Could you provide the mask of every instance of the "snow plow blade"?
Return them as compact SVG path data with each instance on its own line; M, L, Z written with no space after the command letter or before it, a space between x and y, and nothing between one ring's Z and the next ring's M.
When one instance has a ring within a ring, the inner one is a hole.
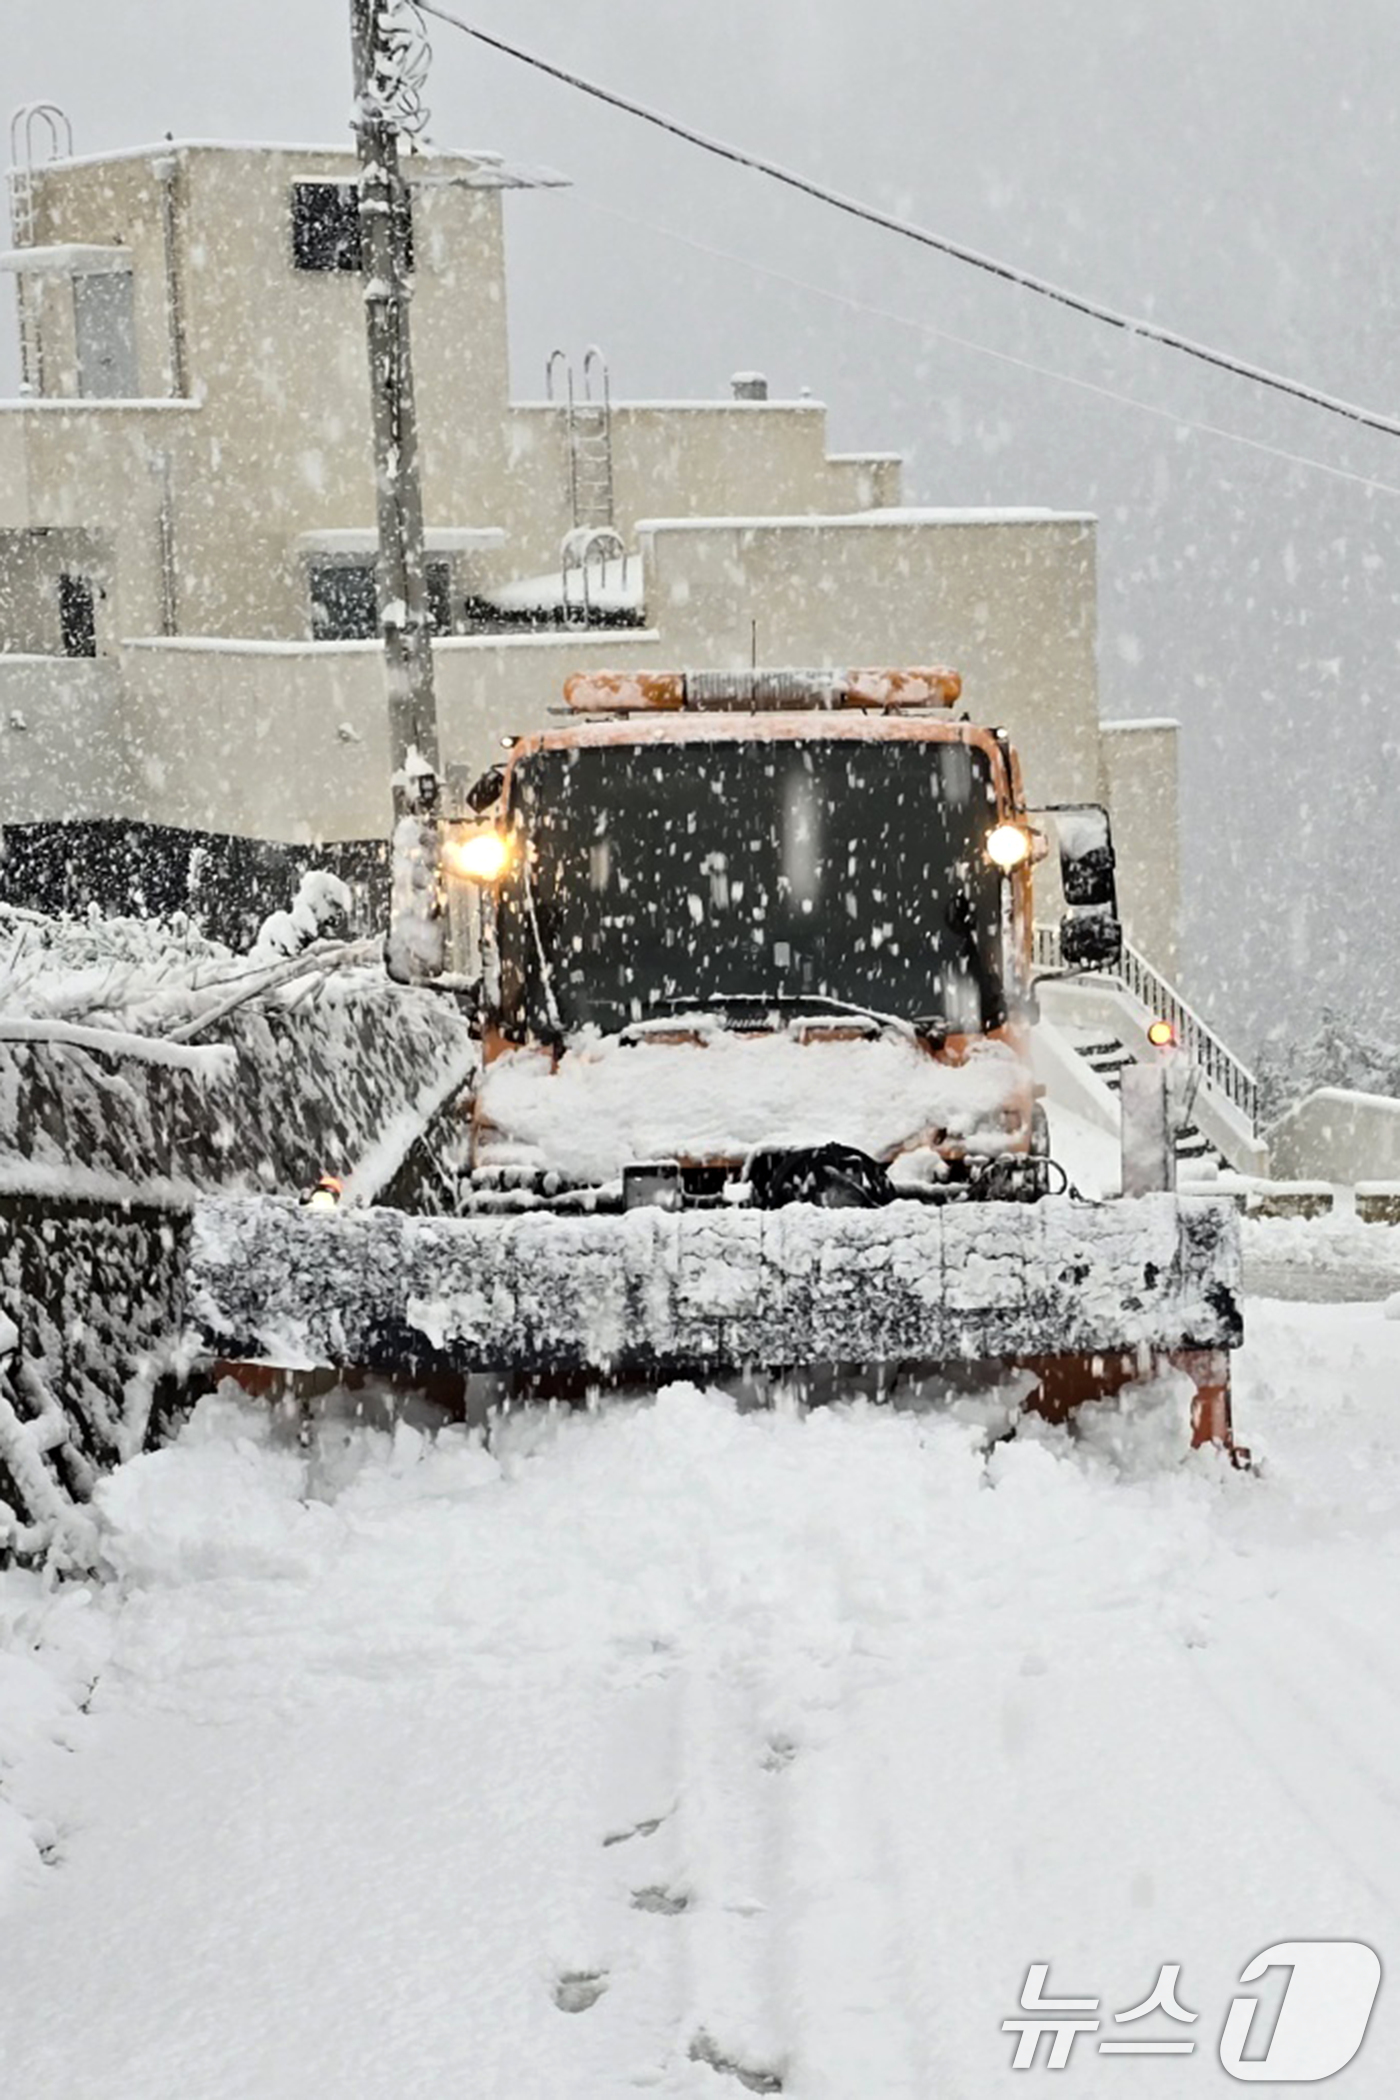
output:
M600 1384L804 1372L819 1367L1029 1369L1038 1383L1024 1404L1054 1419L1169 1362L1196 1384L1193 1441L1230 1444L1228 1354L1241 1340L1239 1219L1231 1204L1163 1194L1093 1206L1065 1199L936 1207L902 1201L881 1209L637 1210L600 1216L414 1217L383 1208L312 1213L279 1199L207 1199L195 1211L190 1304L206 1359L272 1392L277 1370L370 1373L413 1385L492 1373L539 1397L577 1398Z

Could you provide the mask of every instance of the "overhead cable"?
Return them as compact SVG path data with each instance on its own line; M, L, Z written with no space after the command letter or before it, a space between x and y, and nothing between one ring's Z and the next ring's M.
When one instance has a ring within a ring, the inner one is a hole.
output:
M1176 351L1191 358L1370 429L1400 437L1400 421L1191 339L1156 323L1118 311L1050 281L836 191L762 157L713 138L487 32L429 0L417 0L421 11L451 25L481 44L729 163L745 167L845 214L964 263L1103 324Z
M1204 435L1238 445L1279 461L1359 486L1371 492L1400 497L1400 484L1336 465L1146 401L1113 387L1048 367L935 324L832 289L698 239L679 230L581 195L578 200L589 210L648 233L674 241L713 260L734 264L770 281L829 302L866 317L892 324L972 353L985 356L1033 376L1070 387L1172 425L1175 433Z

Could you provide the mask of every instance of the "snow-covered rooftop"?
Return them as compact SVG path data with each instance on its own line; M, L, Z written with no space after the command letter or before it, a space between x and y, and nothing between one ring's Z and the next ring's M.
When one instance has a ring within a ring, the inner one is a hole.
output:
M724 397L712 398L611 400L610 406L613 416L637 412L663 412L667 414L729 412L752 415L773 412L826 414L826 402L806 397L792 399ZM512 409L520 411L547 411L558 413L567 409L567 402L561 400L531 399L512 403Z
M0 412L49 414L76 413L91 415L95 413L129 413L133 411L190 412L203 408L202 400L186 397L57 397L24 396L0 400Z
M640 519L637 533L724 531L777 531L938 526L1092 525L1098 522L1094 513L1064 512L1025 507L962 509L911 508L901 507L832 515L752 516Z
M190 138L172 139L90 153L60 156L43 163L35 172L42 174L73 168L128 161L151 160L189 152L241 154L310 156L323 159L338 157L350 162L357 158L353 143L342 141L328 144L245 141ZM426 146L417 148L405 164L410 173L415 162L456 162L498 167L504 164L504 155L492 150Z
M132 254L130 248L116 244L60 243L41 246L24 246L0 252L0 271L56 276L96 273L128 274L132 268Z
M644 602L643 564L638 554L588 564L587 570L576 566L509 583L488 592L490 602L505 611L527 611L590 607L602 611L640 612Z
M374 527L323 528L298 535L295 544L300 553L376 553L379 535ZM424 542L427 552L468 552L495 547L504 543L507 534L500 527L439 527L425 526Z
M316 642L310 638L271 640L234 637L181 635L122 638L122 648L258 656L329 655L335 653L379 654L383 646L378 638ZM434 637L434 655L446 651L490 650L504 647L535 648L562 647L572 649L619 646L617 634L580 628L511 634L490 633ZM653 629L628 629L627 644L660 641L659 632Z

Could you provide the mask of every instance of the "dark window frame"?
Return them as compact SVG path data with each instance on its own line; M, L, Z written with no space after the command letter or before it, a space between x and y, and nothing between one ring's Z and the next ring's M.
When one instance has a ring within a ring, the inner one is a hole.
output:
M294 269L314 273L348 274L362 271L359 213L359 185L353 182L305 181L291 184L290 201L291 252ZM411 203L405 191L404 209L396 224L402 267L411 273L415 265Z
M373 557L313 556L308 563L308 587L313 641L375 640L379 634L376 564ZM453 633L451 561L439 556L428 556L424 565L425 597L429 634L434 637Z
M311 607L312 639L319 642L373 639L379 633L375 568L373 561L313 557L308 566L308 585Z
M61 571L58 578L58 602L63 654L71 658L95 658L98 654L96 630L96 589L91 577L81 572Z

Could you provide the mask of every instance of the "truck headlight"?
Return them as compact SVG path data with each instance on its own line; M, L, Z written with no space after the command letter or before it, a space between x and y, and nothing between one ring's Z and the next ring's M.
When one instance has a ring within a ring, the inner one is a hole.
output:
M988 859L1003 872L1009 872L1023 863L1029 857L1031 846L1027 832L1016 824L1004 823L992 828L984 843L984 849Z
M449 838L445 843L443 856L450 874L487 885L497 882L505 872L511 857L510 839L494 829L483 829Z

